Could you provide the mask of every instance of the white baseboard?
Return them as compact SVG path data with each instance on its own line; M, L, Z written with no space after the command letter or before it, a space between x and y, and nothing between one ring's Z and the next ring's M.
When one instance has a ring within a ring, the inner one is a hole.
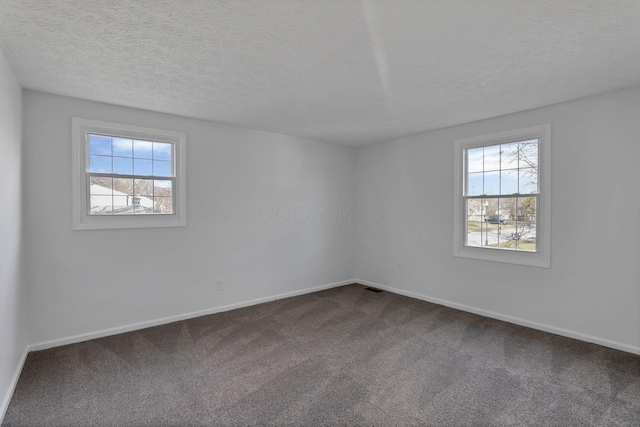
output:
M138 323L86 333L48 341L32 344L28 347L28 351L36 351L89 340L151 327L193 318L232 310L272 301L315 292L354 283L353 279L291 292L250 300L218 307L186 313Z
M382 289L394 293L460 310L559 335L580 340L631 353L640 355L640 347L633 346L573 331L498 313L424 295L361 279L353 279L281 294L265 297L213 308L117 327L29 345L26 352L40 350L89 340L93 339L146 328L202 316L250 306L262 303L314 292L355 283Z
M0 425L2 423L15 389L21 373L29 351L29 347L26 347L18 364L15 371L10 384L7 390L0 406Z
M563 336L580 340L631 353L640 355L640 347L633 346L573 331L498 313L424 295L361 279L353 279L281 294L246 301L208 309L112 328L33 344L29 345L26 350L13 378L11 386L7 392L0 408L1 421L8 406L28 352L41 350L146 328L197 317L237 309L267 302L301 295L350 284L356 283L381 289L394 293L463 311Z
M276 300L310 293L355 283L385 290L394 293L463 311L563 336L580 340L627 352L640 355L640 348L609 340L556 327L473 307L415 293L361 279L355 279L338 282L297 291L290 292L193 312L107 329L29 345L24 352L0 407L0 425L4 418L27 356L29 352L85 341L93 339L146 328L188 319L250 306Z
M523 319L469 306L427 296L372 282L360 279L355 279L354 282L368 286L385 290L394 293L444 306L463 311L535 329L583 341L588 342L631 353L640 355L640 347L633 346L573 331Z

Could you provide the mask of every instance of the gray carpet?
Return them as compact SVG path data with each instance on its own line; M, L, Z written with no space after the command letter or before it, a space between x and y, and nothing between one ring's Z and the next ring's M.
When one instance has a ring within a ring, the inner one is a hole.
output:
M29 354L2 426L248 426L252 425L429 426L513 425L518 426L594 426L640 425L640 360L638 356L478 316L386 292L374 293L357 284L245 308Z

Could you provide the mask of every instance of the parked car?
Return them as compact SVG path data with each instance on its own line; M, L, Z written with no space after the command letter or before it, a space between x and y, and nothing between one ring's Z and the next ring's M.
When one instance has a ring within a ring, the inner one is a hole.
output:
M493 217L489 218L485 218L485 222L487 222L493 224L505 224L506 222L507 221L503 219L498 217Z

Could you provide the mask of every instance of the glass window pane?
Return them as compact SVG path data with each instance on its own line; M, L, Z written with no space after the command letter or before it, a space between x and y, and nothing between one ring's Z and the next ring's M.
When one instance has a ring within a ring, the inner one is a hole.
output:
M112 178L108 177L90 177L90 203L89 214L94 215L110 214L112 211Z
M499 231L500 225L488 220L484 224L484 234L481 239L482 246L487 247L498 248Z
M484 147L484 171L496 171L500 169L500 145L490 146Z
M146 196L153 196L153 180L135 179L134 182L134 195L139 196L137 195Z
M134 161L134 174L136 175L151 176L153 171L152 170L153 165L151 160L139 159L135 158Z
M104 155L111 156L111 138L109 137L98 135L89 135L89 153L93 155Z
M537 214L536 210L537 202L537 197L518 197L518 214L517 231L519 239L518 242L518 250L527 251L537 251L537 231L536 224Z
M481 147L465 148L464 153L464 189L465 216L464 223L464 245L478 248L465 253L472 254L486 248L487 258L499 260L499 255L494 256L497 252L512 251L537 252L537 218L536 205L540 197L539 169L538 171L540 139L517 139L513 142L507 142Z
M469 173L478 172L483 172L483 147L478 148L468 149L467 152L467 170Z
M488 199L467 199L466 210L467 214L466 221L466 245L476 247L487 247L521 251L536 251L536 197L509 197L511 198Z
M155 204L154 213L159 214L173 214L172 197L154 197Z
M171 167L171 162L165 161L155 161L154 159L153 164L153 175L156 176L166 177L170 177L172 176Z
M90 157L89 172L100 173L112 173L112 157L91 155Z
M133 158L139 158L152 159L153 155L152 151L153 149L153 142L147 141L133 140Z
M503 225L505 221L501 214L500 199L486 199L485 201L486 209L483 223L484 233L482 237L482 246L497 248L499 245L499 241Z
M154 183L154 195L157 196L172 196L172 181L170 180L155 180Z
M491 224L497 224L500 222L499 213L499 199L486 199L485 201L484 222Z
M134 205L134 209L133 213L137 215L150 215L154 213L154 211L153 207L150 208L142 204L137 204L139 205Z
M113 152L113 156L124 157L132 157L132 139L126 139L114 137L112 144Z
M113 214L133 214L133 203L132 196L114 195L113 198Z
M110 192L105 191L103 194L90 194L90 215L96 215L111 214L113 210L112 207L112 196Z
M484 220L486 216L486 211L488 203L482 199L467 199L467 210L466 233L467 233L466 242L467 246L471 246L478 247L482 246L481 241L481 237L485 228L484 224Z
M125 158L113 157L113 172L117 174L122 174L133 175L133 158Z
M492 198L494 199L484 199L484 203L485 207L484 214L485 218L484 219L485 222L488 222L489 219L498 215L499 205L499 199L498 199Z
M518 168L519 148L519 142L513 142L515 143L501 144L501 169L514 169Z
M483 194L483 173L482 172L478 173L471 173L468 175L467 192L467 196L475 196Z
M509 242L509 236L515 229L516 198L501 198L497 200L497 208L488 221L497 226L498 241L495 247L505 248L505 244Z
M490 219L495 216L498 207L498 203L497 199L475 199L481 203L473 207L475 211L473 218L474 222L469 222L467 226L467 238L468 246L486 247L487 246L496 246L498 242L498 231L499 225Z
M505 249L523 251L536 251L535 205L536 197L518 197L516 198L499 198L499 206L498 215L489 221L499 223L499 240L498 247Z
M498 240L503 222L498 219L499 206L498 199L467 199L466 245L477 247L498 247Z
M501 177L500 182L501 186L500 190L500 194L505 195L513 194L518 192L518 169L514 170L505 170L501 171L500 175Z
M538 139L523 141L520 142L520 152L519 167L522 168L532 167L533 168L537 168L538 164Z
M498 208L496 212L496 215L503 224L511 221L515 220L516 214L516 200L518 200L515 197L511 198L502 198L498 199Z
M114 194L119 196L126 195L133 196L133 179L127 178L114 178L113 181Z
M172 161L172 148L173 144L157 142L153 142L153 159L158 160L165 160Z
M154 204L153 197L141 196L134 196L132 200L133 202L133 207L134 213L139 214L154 214Z
M484 194L489 195L500 195L500 172L484 172Z
M107 194L112 195L112 187L113 185L111 177L99 177L91 176L90 179L90 194Z
M518 197L518 215L517 219L521 222L532 222L535 224L537 217L536 205L537 197Z
M524 194L538 193L537 168L528 168L526 169L521 169L519 172L519 178L520 182L519 187L519 193Z

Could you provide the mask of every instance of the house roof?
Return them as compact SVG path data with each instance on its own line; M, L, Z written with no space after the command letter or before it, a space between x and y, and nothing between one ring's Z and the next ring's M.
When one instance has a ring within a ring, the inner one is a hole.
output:
M134 203L134 197L122 192L101 186L93 183L90 187L90 206L93 213L102 212L117 213L125 211L130 211ZM137 206L146 212L153 212L155 205L153 200L143 196L134 196L137 202Z

